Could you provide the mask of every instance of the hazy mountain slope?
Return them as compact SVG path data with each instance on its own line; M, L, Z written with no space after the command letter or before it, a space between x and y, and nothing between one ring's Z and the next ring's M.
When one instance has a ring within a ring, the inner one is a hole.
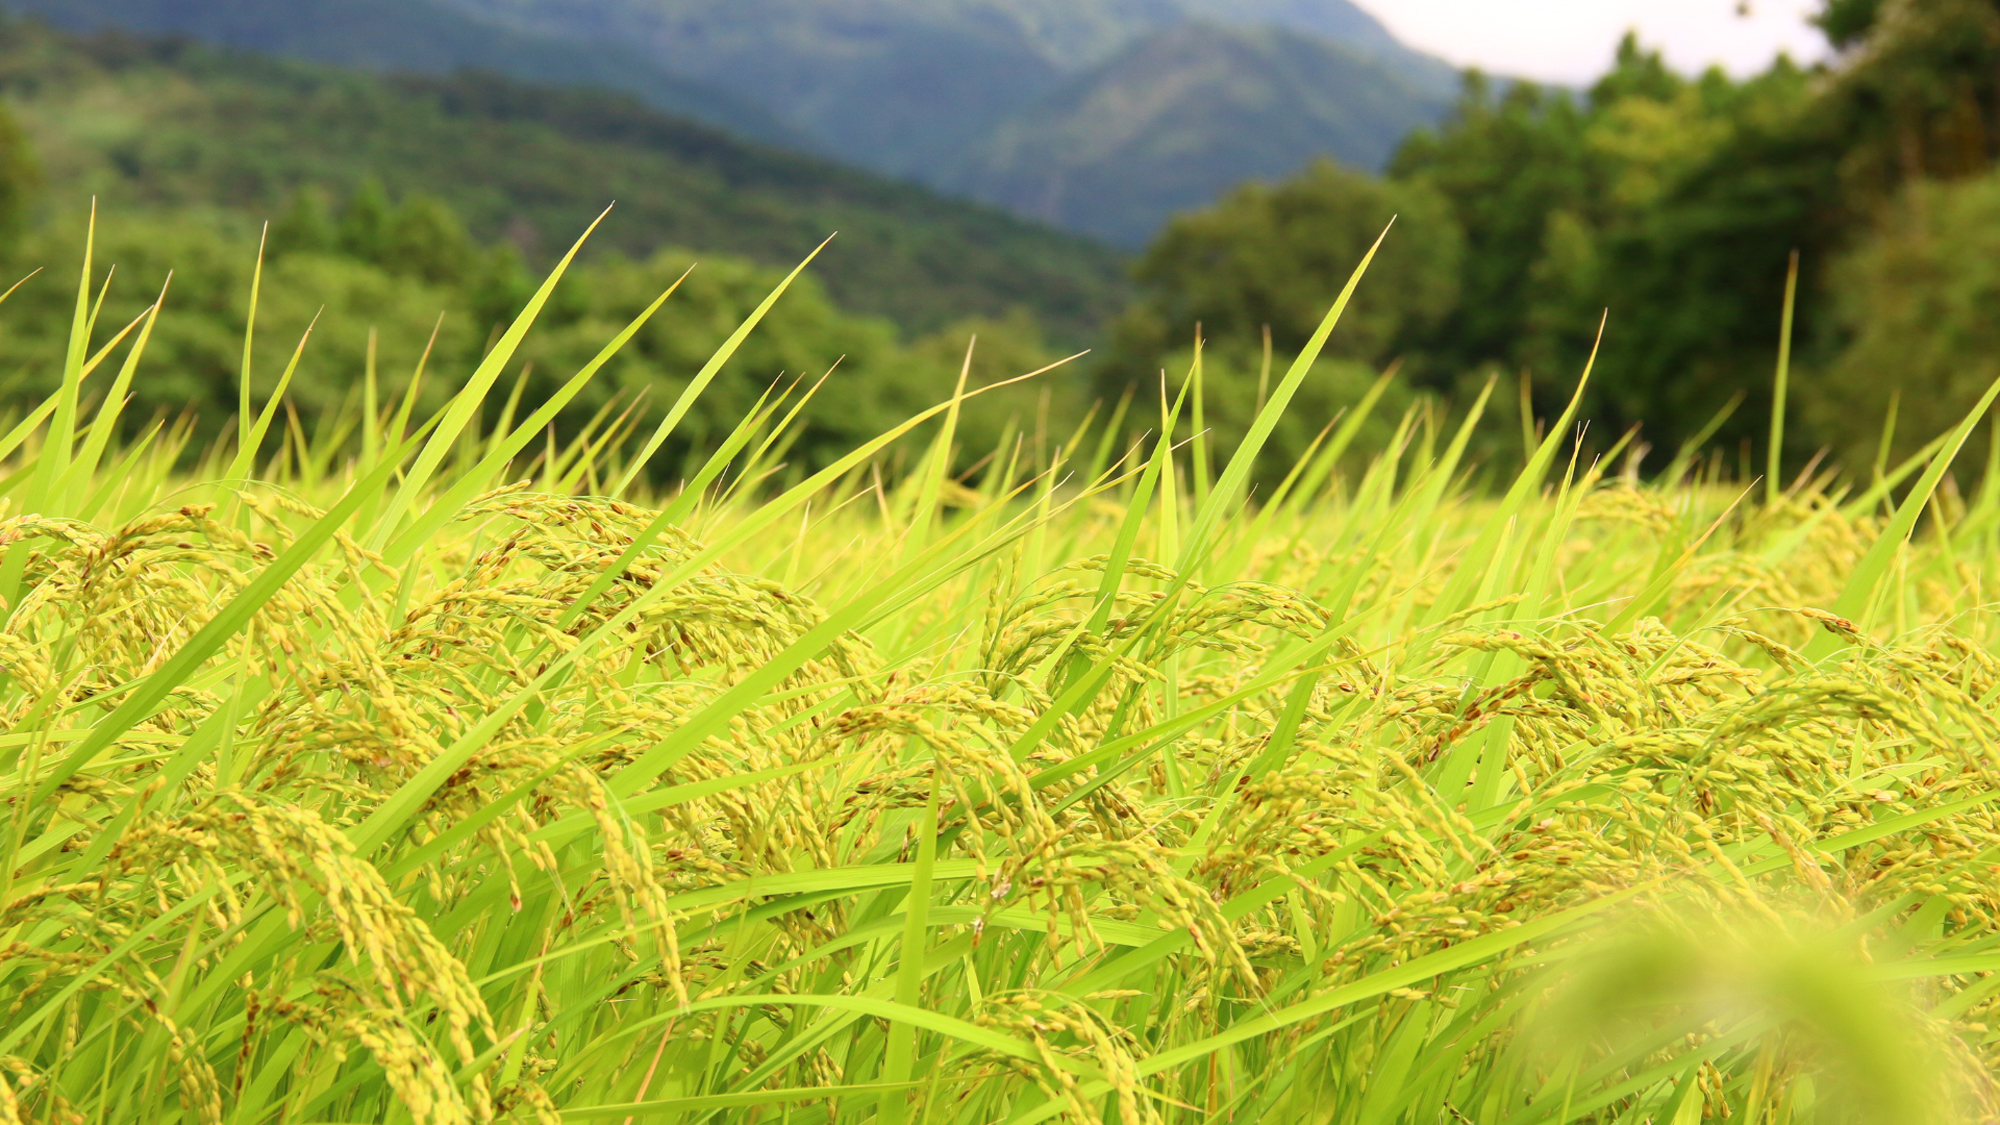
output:
M1457 88L1451 67L1405 46L1351 0L0 0L40 11L71 26L115 25L187 33L205 41L386 68L443 72L469 65L518 76L634 91L656 105L790 148L812 150L1130 244L1144 239L1166 213L1204 203L1245 175L1277 175L1319 155L1374 168L1408 129L1435 121ZM1185 73L1141 71L1146 66L1188 67Z
M1016 114L949 176L947 184L1037 218L1132 247L1141 244L1172 212L1202 204L1242 179L1284 176L1318 153L1334 153L1353 164L1374 167L1384 163L1404 134L1445 109L1443 96L1413 87L1390 65L1330 41L1280 29L1188 24L1155 33Z
M0 0L0 9L33 15L75 32L114 27L136 32L180 34L208 43L374 69L444 73L460 68L484 69L535 82L593 85L632 93L656 107L716 124L746 136L792 147L807 147L812 142L755 102L674 74L638 54L610 44L592 44L505 27L429 0Z
M1348 0L439 0L456 8L525 29L614 43L620 35L687 66L720 68L726 64L710 56L716 48L735 49L724 29L759 28L770 51L790 55L816 52L837 58L889 37L897 25L925 25L972 37L986 36L1023 42L1059 71L1073 72L1096 64L1138 39L1162 29L1196 20L1242 26L1275 26L1334 39L1397 61L1440 62L1404 46L1375 18ZM755 61L733 56L728 63Z
M1012 199L1015 193L969 179L965 170L988 165L972 155L1015 144L994 135L1048 95L1073 100L1077 82L1149 38L1200 24L1286 30L1343 46L1375 65L1368 77L1388 79L1373 90L1341 90L1332 81L1319 82L1318 111L1329 94L1354 102L1347 116L1370 116L1405 126L1428 120L1457 87L1452 67L1399 44L1379 22L1346 0L440 0L509 26L641 49L663 66L754 100L847 159L994 198ZM1247 115L1251 101L1237 101L1229 117L1275 136L1357 142L1331 152L1350 163L1377 164L1382 151L1374 129L1333 130ZM1147 192L1147 185L1106 178L1097 190ZM1122 119L1090 127L1118 132L1130 122ZM1293 165L1311 153L1291 150L1282 162ZM1294 103L1281 98L1267 101L1274 113ZM1218 164L1209 179L1228 176L1228 168ZM1179 61L1183 55L1154 53L1162 61ZM1154 146L1179 143L1163 135Z
M565 34L586 42L626 44L673 71L750 99L812 137L827 151L872 168L925 179L989 132L1002 118L1059 80L1062 73L1003 9L986 10L954 0L927 3L922 0L447 0L464 10L539 34Z
M1191 17L1237 26L1271 26L1322 37L1357 49L1393 68L1412 88L1429 95L1449 98L1457 93L1460 83L1459 70L1442 59L1411 48L1397 39L1378 19L1346 0L1179 0Z
M1376 18L1346 0L1178 0L1179 6L1188 13L1211 21L1234 24L1277 26L1324 36L1371 50L1407 50Z
M36 147L58 206L98 195L109 212L140 207L218 205L262 217L274 215L297 185L320 184L343 193L376 176L393 192L424 191L448 201L485 238L509 236L549 253L564 247L607 202L618 201L595 245L640 254L665 244L744 255L789 266L834 230L841 235L814 267L838 301L852 310L888 315L915 332L967 316L1027 308L1066 341L1089 336L1122 302L1121 258L1098 244L868 173L759 145L648 108L629 96L524 84L491 75L388 76L129 36L73 37L19 21L0 24L0 89Z

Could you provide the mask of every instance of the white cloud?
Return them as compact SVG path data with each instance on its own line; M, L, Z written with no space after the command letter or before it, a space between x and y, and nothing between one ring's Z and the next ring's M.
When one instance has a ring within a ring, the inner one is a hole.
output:
M1819 0L1677 0L1356 0L1410 45L1428 50L1459 64L1548 81L1583 84L1606 70L1623 32L1636 27L1646 44L1663 49L1671 64L1686 72L1718 63L1738 75L1762 69L1783 49L1799 60L1821 57L1827 50L1823 37L1805 21L1821 7Z

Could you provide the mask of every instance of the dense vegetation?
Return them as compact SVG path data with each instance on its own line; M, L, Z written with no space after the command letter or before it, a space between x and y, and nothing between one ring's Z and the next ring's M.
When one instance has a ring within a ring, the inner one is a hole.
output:
M967 316L1002 316L1023 307L1066 340L1089 334L1120 301L1119 257L1095 244L819 159L749 144L612 94L521 84L489 75L388 77L117 34L77 38L21 21L0 25L0 88L46 172L46 204L70 213L92 194L114 210L212 208L271 218L301 186L347 196L374 177L395 197L418 191L450 205L481 241L513 240L540 263L609 203L619 204L604 229L605 246L638 257L673 245L788 267L835 230L841 236L815 266L836 301L853 312L890 317L910 333L928 332Z
M1467 398L1491 371L1532 381L1534 410L1545 416L1563 400L1608 308L1609 326L1589 407L1602 443L1643 420L1655 468L1740 398L1718 435L1728 445L1766 434L1789 259L1800 253L1797 353L1800 407L1786 452L1793 469L1828 445L1853 465L1869 465L1898 388L1902 422L1890 452L1905 455L1964 412L1989 381L2000 278L1991 268L1996 229L1994 158L2000 155L2000 6L1985 0L1890 0L1832 4L1824 20L1844 52L1827 67L1808 71L1785 62L1741 82L1716 72L1683 78L1629 39L1612 70L1583 96L1519 83L1503 89L1473 81L1448 123L1410 138L1379 182L1319 168L1278 186L1251 186L1209 211L1179 220L1151 246L1139 272L1147 294L1120 328L1122 357L1106 374L1108 386L1153 377L1163 357L1185 350L1199 319L1218 353L1255 356L1266 324L1283 347L1294 346L1312 324L1311 305L1396 213L1403 216L1380 265L1392 284L1361 300L1374 321L1346 344L1352 359L1379 366L1399 361L1409 383Z
M1254 352L1267 325L1280 348L1296 347L1312 327L1311 294L1324 293L1343 260L1353 260L1396 215L1400 226L1383 253L1384 286L1361 300L1367 324L1344 345L1349 357L1375 366L1398 361L1412 384L1465 394L1496 369L1510 381L1524 373L1545 413L1593 346L1603 310L1612 316L1591 407L1606 440L1643 418L1648 439L1668 454L1742 390L1762 394L1776 360L1779 312L1791 249L1804 250L1808 278L1802 338L1817 343L1826 242L1805 243L1836 182L1831 154L1809 169L1760 151L1812 101L1816 79L1785 64L1740 86L1715 72L1693 81L1676 76L1628 39L1616 67L1584 100L1520 83L1498 96L1474 80L1447 126L1406 142L1386 180L1321 166L1275 186L1249 185L1209 211L1177 220L1150 249L1138 272L1147 295L1122 324L1120 375L1185 342L1195 320L1227 355ZM1726 438L1763 431L1768 399L1737 412Z
M284 386L286 407L306 429L335 434L342 409L354 407L371 366L387 380L425 371L413 408L426 417L459 388L534 288L520 256L510 245L482 249L439 201L417 194L392 202L375 184L366 184L352 199L299 194L272 224L260 274L256 234L224 219L106 217L98 229L98 254L119 272L96 314L104 324L125 325L145 313L173 275L149 348L157 368L131 388L126 430L187 411L197 446L215 438L236 406L253 275L260 284L251 376L260 395ZM971 337L985 339L974 366L979 385L1041 366L1049 356L1033 320L964 320L943 332L904 341L891 322L844 313L810 275L798 277L679 429L665 466L724 432L769 388L839 370L842 392L807 410L794 452L808 461L848 447L952 388ZM507 379L526 402L539 402L601 349L603 342L682 275L675 298L553 422L566 437L595 424L606 438L650 422L699 374L706 359L785 277L785 273L727 257L705 258L670 249L637 260L611 255L575 267L563 292L547 307ZM10 299L20 319L0 340L0 367L12 372L14 401L37 402L61 381L66 294L52 271L29 280ZM1038 408L1071 412L1078 388L1061 379L1035 391L1006 390L967 417L973 431L990 440L1012 415L1032 416ZM20 261L46 261L82 231L65 224L36 234L12 257Z
M1918 1123L1989 1120L2000 1104L1996 769L2000 672L1984 571L2000 550L2000 476L1960 491L1945 476L2000 384L1923 459L1856 496L1818 477L1744 498L1718 462L1683 459L1656 485L1575 458L1565 411L1504 491L1465 492L1465 447L1486 398L1452 420L1416 406L1361 474L1341 469L1361 408L1259 505L1246 504L1252 462L1343 325L1326 314L1227 460L1184 422L1203 411L1199 377L1174 385L1155 437L1120 458L1087 427L1040 424L955 476L957 398L844 452L814 476L779 472L793 402L766 401L725 434L683 488L648 493L643 464L711 389L689 385L664 423L620 440L548 441L545 426L596 370L494 411L529 325L569 282L540 290L443 410L409 413L407 388L372 379L311 437L249 386L233 437L183 471L184 428L118 441L123 396L156 371L148 319L120 341L91 315L99 277L85 264L56 393L0 437L0 600L0 1122L679 1121L1077 1122ZM876 471L908 434L906 473Z

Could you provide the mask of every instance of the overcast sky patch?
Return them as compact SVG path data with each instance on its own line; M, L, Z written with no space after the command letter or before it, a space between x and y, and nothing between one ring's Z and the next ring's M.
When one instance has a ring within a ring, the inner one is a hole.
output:
M1717 63L1738 76L1764 69L1781 50L1802 61L1825 55L1825 41L1806 19L1821 6L1818 0L1557 0L1356 0L1412 46L1428 50L1460 65L1476 65L1491 72L1571 84L1584 84L1604 72L1624 31L1636 27L1645 43L1661 48L1675 67L1692 73Z

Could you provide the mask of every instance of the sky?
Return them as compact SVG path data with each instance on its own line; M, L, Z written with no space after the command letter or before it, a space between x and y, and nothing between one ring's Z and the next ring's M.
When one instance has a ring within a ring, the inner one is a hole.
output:
M1645 43L1660 48L1676 68L1693 72L1716 62L1738 76L1764 68L1780 50L1789 50L1795 59L1817 58L1827 51L1824 39L1805 20L1821 7L1820 0L1355 0L1410 45L1430 51L1460 65L1477 65L1488 71L1569 84L1584 83L1605 71L1624 31L1636 27Z

